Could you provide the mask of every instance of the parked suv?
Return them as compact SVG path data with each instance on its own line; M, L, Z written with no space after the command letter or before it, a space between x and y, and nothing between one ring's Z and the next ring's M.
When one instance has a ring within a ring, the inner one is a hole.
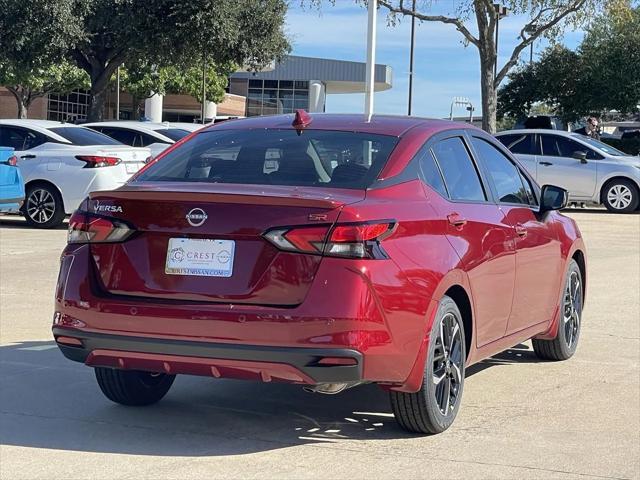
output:
M604 143L576 133L545 130L514 130L497 133L496 138L513 152L539 184L555 184L569 191L569 201L604 205L609 211L619 213L628 213L637 209L640 204L640 157L628 155Z
M392 410L401 426L413 432L436 433L450 427L461 404L466 367L532 337L535 353L543 359L562 360L573 356L579 339L586 270L584 245L575 222L555 211L566 204L566 191L549 185L540 189L508 151L491 136L467 124L403 117L309 114L301 111L296 115L257 117L209 126L151 163L122 188L90 194L71 218L56 291L53 336L65 356L94 368L99 387L110 400L126 405L149 405L162 399L178 374L296 383L320 393L333 393L365 383L376 383L390 392Z

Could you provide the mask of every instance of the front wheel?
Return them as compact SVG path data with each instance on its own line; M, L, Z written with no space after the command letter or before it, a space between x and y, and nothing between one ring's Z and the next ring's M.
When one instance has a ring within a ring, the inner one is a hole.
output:
M465 368L465 334L461 315L457 305L450 297L445 296L441 301L430 335L425 371L421 388L418 392L410 393L390 391L391 404L396 420L402 428L411 432L433 434L443 432L453 423L459 408L463 391Z
M630 213L637 209L640 204L640 195L637 187L632 181L625 179L614 179L604 187L602 197L604 205L610 212L617 213Z
M553 340L532 339L533 348L536 355L542 359L558 361L568 359L575 354L580 334L583 299L583 282L581 272L576 261L572 259L566 274L562 304L559 314L559 321L557 335Z
M122 370L100 367L96 367L95 372L96 378L100 388L104 395L109 399L114 402L129 406L144 406L156 403L164 397L174 382L175 375L171 375L159 373L153 373L131 370Z

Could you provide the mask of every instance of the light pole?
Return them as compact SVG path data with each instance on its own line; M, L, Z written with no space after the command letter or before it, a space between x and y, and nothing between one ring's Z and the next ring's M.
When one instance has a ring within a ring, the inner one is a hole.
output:
M117 67L116 74L116 112L115 119L119 121L120 100L120 67Z
M530 35L536 31L538 27L538 25L534 23L529 25L525 28L525 32ZM530 42L530 58L529 62L530 66L533 62L533 58L534 46L535 41Z
M508 9L505 7L495 2L493 5L496 15L495 41L495 51L494 74L494 80L497 76L498 56L499 25L499 21L508 15Z
M364 112L368 120L370 120L374 106L374 92L375 70L376 31L377 9L377 0L370 0L368 3L368 18L367 41L366 79L365 92L365 99Z
M206 98L206 55L203 51L202 74L202 92L201 115L201 122L204 126L205 122Z
M415 20L416 0L413 0L412 7L411 31L410 54L409 79L408 106L408 115L411 116L412 110L412 99L413 81L414 55L415 33Z

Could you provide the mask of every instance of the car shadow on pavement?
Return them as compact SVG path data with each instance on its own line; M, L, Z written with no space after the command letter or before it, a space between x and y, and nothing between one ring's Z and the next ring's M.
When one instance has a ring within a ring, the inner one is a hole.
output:
M66 218L62 224L55 227L49 229L45 229L29 225L23 217L19 215L0 215L0 227L3 228L13 229L34 230L66 230L68 227L68 222Z
M417 437L400 429L395 423L386 392L374 385L363 385L333 396L308 393L297 385L273 384L179 376L167 396L158 404L147 407L124 407L110 402L101 394L91 369L65 359L52 341L14 343L0 347L0 413L1 417L0 444L58 450L166 456L209 456L246 454L311 443L331 443L370 439L379 440ZM517 347L469 369L468 377L490 366L523 361L532 361L530 354Z

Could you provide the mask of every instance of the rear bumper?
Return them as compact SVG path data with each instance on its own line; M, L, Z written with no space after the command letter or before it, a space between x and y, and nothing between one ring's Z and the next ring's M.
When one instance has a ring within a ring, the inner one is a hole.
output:
M244 345L125 336L90 332L53 326L53 334L61 351L68 359L92 366L159 372L269 381L279 381L304 384L345 383L357 383L362 381L362 354L353 349L280 347ZM350 365L321 364L322 359L342 359ZM81 345L69 345L69 338L79 341Z

